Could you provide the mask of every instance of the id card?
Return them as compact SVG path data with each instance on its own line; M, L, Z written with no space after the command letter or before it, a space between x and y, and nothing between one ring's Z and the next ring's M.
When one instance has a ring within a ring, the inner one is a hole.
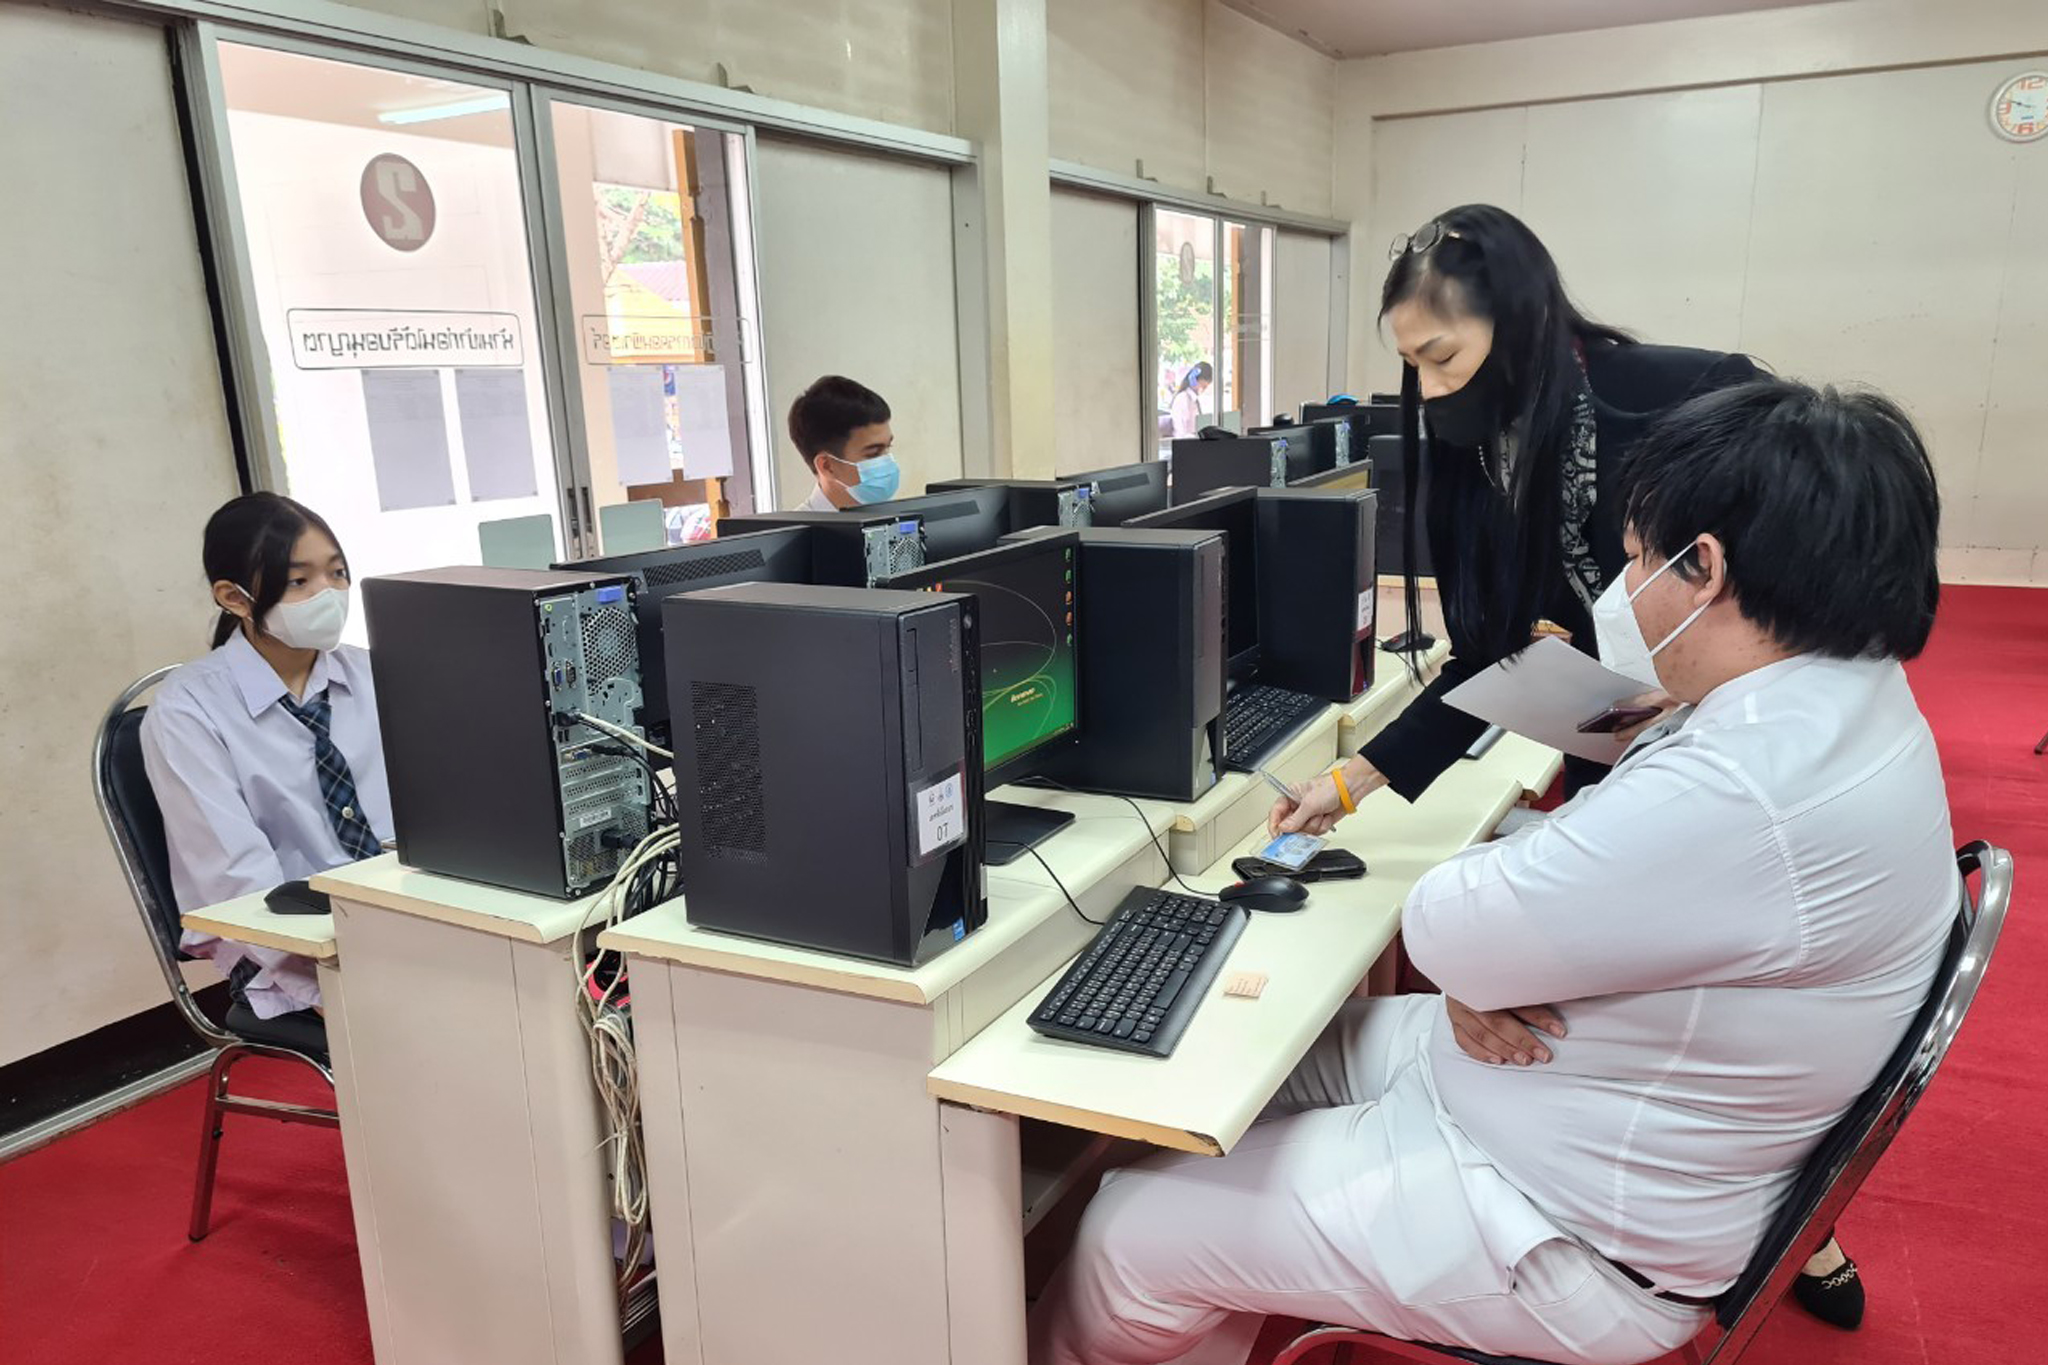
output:
M1325 846L1327 841L1320 837L1298 833L1279 836L1265 846L1256 856L1266 862L1295 871L1302 870Z

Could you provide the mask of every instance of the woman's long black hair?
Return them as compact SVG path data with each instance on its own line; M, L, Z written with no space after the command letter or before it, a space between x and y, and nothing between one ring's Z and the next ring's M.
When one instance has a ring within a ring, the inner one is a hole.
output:
M1453 648L1501 659L1526 645L1559 573L1562 467L1570 443L1581 374L1580 349L1590 343L1631 344L1633 337L1589 319L1569 300L1551 255L1530 229L1512 214L1490 205L1466 205L1441 214L1415 236L1440 238L1425 250L1404 250L1394 260L1383 285L1381 316L1412 299L1445 316L1473 315L1493 321L1492 353L1503 374L1506 429L1517 434L1507 512L1490 486L1502 474L1500 442L1477 456L1431 439L1428 461L1422 459L1420 387L1416 368L1404 365L1401 392L1406 503L1404 595L1410 629L1419 626L1418 551L1425 530Z
M340 547L330 527L317 513L290 499L273 493L259 492L235 498L222 506L210 517L204 532L202 559L209 584L227 580L255 596L250 616L260 630L263 617L281 601L288 587L293 547L307 529L318 529ZM213 632L212 647L219 648L240 629L241 618L222 610Z

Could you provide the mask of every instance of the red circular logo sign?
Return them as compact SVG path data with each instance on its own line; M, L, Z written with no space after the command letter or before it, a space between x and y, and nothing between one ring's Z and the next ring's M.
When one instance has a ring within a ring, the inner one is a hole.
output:
M404 157L384 153L372 159L364 169L360 183L360 197L366 220L379 238L394 249L411 252L425 245L434 231L436 216L434 197L423 173Z

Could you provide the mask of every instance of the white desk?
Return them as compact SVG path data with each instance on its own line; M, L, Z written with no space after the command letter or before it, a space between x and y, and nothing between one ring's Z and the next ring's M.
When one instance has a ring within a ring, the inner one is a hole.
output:
M674 902L604 934L601 942L629 954L666 1357L674 1365L953 1365L1021 1365L1024 1353L1023 1248L1026 1202L1017 1113L1046 1113L1103 1133L1137 1133L1201 1151L1227 1150L1393 934L1402 892L1425 868L1484 831L1522 792L1504 759L1468 764L1414 809L1388 795L1356 834L1374 863L1373 876L1341 889L1319 888L1307 913L1258 917L1231 960L1273 974L1266 998L1241 1014L1235 1001L1211 1001L1167 1063L1044 1043L1021 1024L1046 984L1094 934L1029 858L989 875L990 922L964 943L915 970L868 964L693 929ZM1165 873L1146 829L1121 799L1013 789L1003 797L1075 811L1078 822L1041 849L1062 883L1098 919L1134 884L1156 885ZM1262 801L1218 849L1233 857L1266 813ZM1330 710L1316 762L1327 762L1337 711ZM1140 802L1157 828L1177 812ZM1041 1192L1062 1185L1057 1172L1032 1186Z
M617 1365L622 1355L599 1117L574 996L573 943L588 903L564 903L409 870L388 854L310 879L333 899L335 940L349 970L321 974L347 1169L377 1365L437 1365L466 1360L501 1365Z

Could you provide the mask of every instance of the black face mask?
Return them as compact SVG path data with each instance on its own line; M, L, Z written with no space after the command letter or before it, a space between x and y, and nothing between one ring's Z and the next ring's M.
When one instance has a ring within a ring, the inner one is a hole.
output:
M1422 401L1429 432L1434 438L1455 446L1477 448L1499 436L1506 427L1506 378L1497 349L1490 351L1462 388L1441 397Z

